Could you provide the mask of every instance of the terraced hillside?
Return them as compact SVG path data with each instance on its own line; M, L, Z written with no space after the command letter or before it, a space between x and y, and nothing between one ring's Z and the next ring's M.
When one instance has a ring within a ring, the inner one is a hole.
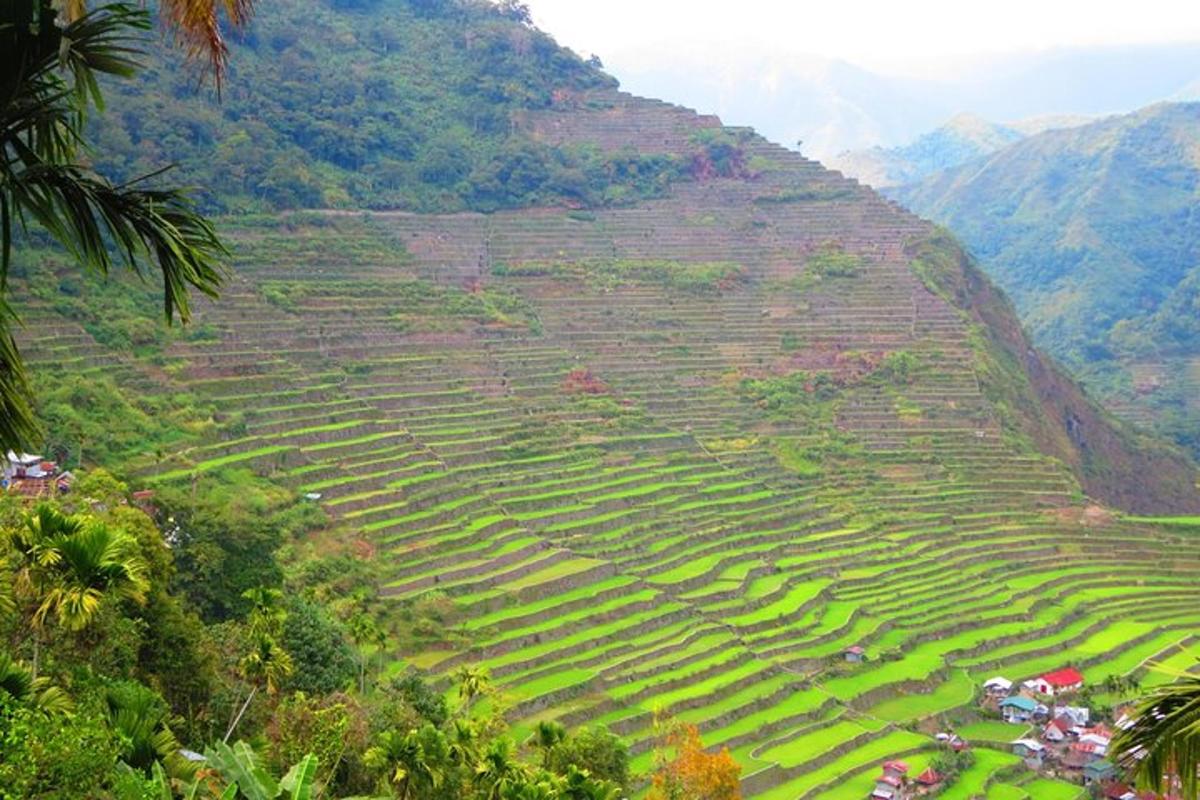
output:
M660 708L701 727L706 744L728 746L743 765L746 794L766 798L865 797L884 757L927 763L934 739L906 724L971 705L977 683L998 671L1019 679L1071 661L1095 681L1191 643L1200 618L1200 544L1194 528L1124 520L1088 498L1120 500L1122 482L1142 487L1141 505L1175 511L1196 507L1195 476L1183 461L1135 449L1029 348L1007 307L932 227L835 173L742 131L725 132L735 144L730 168L702 168L662 199L606 210L535 209L491 214L323 213L227 226L240 255L234 284L197 321L204 335L174 342L159 363L116 356L48 308L27 315L30 357L48 369L71 362L148 391L192 391L222 410L223 433L144 462L141 476L153 485L227 468L252 468L309 495L363 536L389 570L387 593L399 606L439 591L458 608L438 647L399 656L439 676L472 661L486 665L511 701L514 720L608 724L631 741L637 767L648 767L652 713ZM564 108L523 114L519 123L543 142L690 154L716 119L606 90ZM958 790L963 798L994 783L997 797L1071 797L1068 786L1007 783L1013 758L984 748ZM845 664L840 655L851 644L866 648L868 663Z

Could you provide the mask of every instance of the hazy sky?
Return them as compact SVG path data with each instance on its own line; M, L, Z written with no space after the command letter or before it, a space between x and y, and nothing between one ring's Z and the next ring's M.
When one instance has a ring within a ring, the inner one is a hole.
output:
M836 0L821 2L756 0L527 0L538 25L563 43L584 54L594 53L616 65L645 66L678 50L707 49L713 42L741 52L806 55L840 58L880 72L944 77L947 64L962 63L964 58L1038 49L1107 44L1141 44L1200 40L1200 6L1192 0L1006 0L995 2L964 0Z

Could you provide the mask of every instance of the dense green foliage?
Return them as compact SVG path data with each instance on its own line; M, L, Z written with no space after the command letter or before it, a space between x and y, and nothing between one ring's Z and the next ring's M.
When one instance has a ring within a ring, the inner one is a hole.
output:
M369 572L278 545L299 532L285 520L297 506L231 474L224 494L211 477L197 487L198 506L165 491L156 498L166 530L128 503L127 488L103 471L87 474L69 500L29 511L9 496L0 506L0 634L7 652L0 660L0 798L111 798L148 800L173 786L182 792L196 777L195 768L177 754L181 745L203 751L218 780L202 779L196 797L216 797L227 782L239 781L240 797L254 798L248 775L268 793L305 779L326 797L361 794L423 798L509 797L503 787L542 786L544 798L610 798L629 781L628 754L620 740L600 728L562 735L538 760L522 758L506 732L502 697L494 697L485 672L464 670L464 699L453 706L412 671L388 681L356 647L386 645L387 634L357 642L364 615L383 625ZM72 553L71 540L88 541L100 530L122 544L112 551L131 581L111 567L91 583L94 604L68 604L75 574L37 555L55 548ZM257 555L243 552L198 582L196 550L211 554L254 529ZM282 681L264 671L262 642L282 649ZM396 776L398 767L428 770L426 783L408 785ZM229 749L217 740L236 730L238 737L257 741L257 751L240 742ZM205 625L192 610L223 613L225 621ZM261 582L249 591L237 591L250 578ZM197 603L188 595L203 583ZM229 581L216 580L222 571L234 574ZM245 569L234 571L236 560L248 561Z
M141 174L164 161L179 163L181 177L197 187L206 208L224 210L330 207L406 208L425 210L492 209L541 202L600 204L660 193L670 181L686 176L689 163L683 158L602 153L590 148L550 148L513 126L519 113L568 102L590 88L612 86L614 80L530 26L519 4L496 5L482 0L283 0L255 18L247 31L231 43L232 62L220 104L206 90L197 94L195 76L171 66L178 56L165 47L155 49L153 66L135 80L111 87L111 113L96 123L97 169L119 178Z
M1195 191L1200 179L1195 147L1200 126L1200 104L1166 104L1072 129L1051 131L1020 141L983 160L931 176L922 182L893 190L896 197L915 210L945 224L969 246L992 277L1011 295L1036 342L1077 372L1096 393L1118 406L1146 409L1163 430L1194 449L1200 441L1200 407L1195 406L1195 360L1200 354L1197 289L1200 284L1200 215L1196 214Z

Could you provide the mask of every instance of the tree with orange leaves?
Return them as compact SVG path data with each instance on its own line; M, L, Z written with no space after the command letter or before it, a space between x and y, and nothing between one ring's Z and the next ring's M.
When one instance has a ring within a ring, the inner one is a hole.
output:
M697 727L656 717L655 728L658 738L654 761L655 767L648 800L741 800L740 781L741 767L725 747L715 754L705 750Z

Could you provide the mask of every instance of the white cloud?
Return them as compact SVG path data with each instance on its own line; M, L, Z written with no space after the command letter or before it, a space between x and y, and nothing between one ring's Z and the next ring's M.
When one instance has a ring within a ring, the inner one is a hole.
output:
M578 51L625 64L652 63L692 52L718 60L740 53L811 55L843 59L865 67L895 74L928 74L945 71L947 65L994 54L1064 47L1190 41L1200 40L1200 12L1191 0L1140 0L1136 2L1105 0L1007 0L1003 3L962 0L836 0L829 2L753 0L528 0L538 25Z

